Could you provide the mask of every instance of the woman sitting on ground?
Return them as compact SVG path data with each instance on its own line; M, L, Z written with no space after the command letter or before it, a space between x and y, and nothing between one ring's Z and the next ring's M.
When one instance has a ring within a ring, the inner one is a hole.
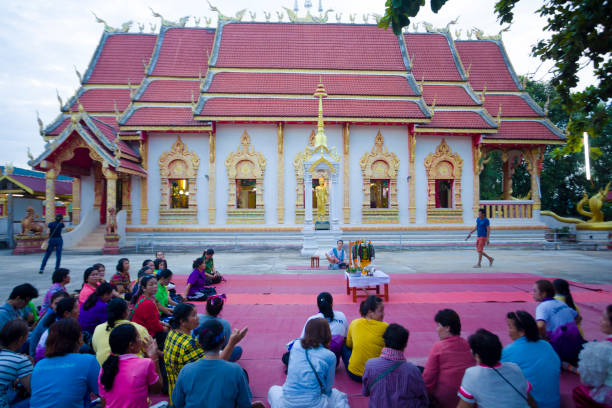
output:
M60 291L66 292L65 286L70 283L70 279L69 270L64 268L59 268L53 272L52 277L52 284L45 296L43 302L40 312L40 317L44 316L50 306L52 295Z
M131 279L129 273L130 263L128 258L120 258L116 266L116 273L112 276L111 280L111 284L115 285L116 288L119 294L124 295L131 292L132 286Z
M107 304L112 297L113 290L114 288L108 283L103 283L99 285L94 293L90 295L80 308L80 313L78 319L83 331L93 334L93 333L97 325L104 323L107 319Z
M94 293L99 284L99 279L97 271L94 267L88 267L84 272L83 284L79 293L78 302L79 308L88 299L90 295Z
M189 275L185 291L185 297L187 300L198 301L205 301L209 295L216 293L215 289L206 287L212 282L213 275L208 274L205 270L206 266L204 258L198 258L192 263L193 270L191 274Z
M92 346L95 352L98 362L102 365L111 352L109 341L110 333L114 327L124 324L130 324L134 326L144 343L148 343L151 339L146 328L137 323L128 321L129 314L129 310L127 302L120 298L114 298L107 304L107 321L97 326L93 333L92 342ZM142 350L136 353L143 357Z
M100 396L104 398L106 408L119 408L123 407L144 408L149 407L148 398L148 392L157 393L161 391L159 360L160 354L155 341L150 340L146 342L141 339L135 327L129 324L121 324L114 328L110 334L109 339L110 347L112 352L103 363L98 382ZM137 355L144 347L147 358L141 358Z
M476 364L467 341L460 336L461 330L461 324L459 316L454 310L444 309L437 312L433 320L437 323L437 333L440 341L435 343L430 351L423 373L423 377L430 399L436 402L438 407L443 408L450 407L455 408L459 401L457 393L466 369Z
M66 297L59 301L56 308L56 321L68 318L72 318L78 321L78 318L80 313L77 299L72 297ZM46 344L50 329L46 329L42 334L37 344L34 357L35 357L35 363L44 358L46 351ZM49 327L51 327L52 323Z
M36 348L42 335L50 326L53 323L57 320L56 312L59 301L65 298L70 297L68 293L64 291L60 291L54 293L51 297L50 307L45 314L39 321L36 326L31 332L29 339L29 355L34 357L36 352Z
M467 408L474 407L476 403L479 408L495 408L499 407L510 408L538 407L530 393L532 386L525 378L518 365L511 362L500 363L502 348L501 343L496 335L484 329L480 329L469 337L468 342L478 365L468 368L465 372L459 391L460 401L456 408Z
M220 322L224 329L224 335L226 340L222 346L222 350L224 350L232 332L230 323L225 319L218 317L223 308L224 302L223 296L217 295L213 295L207 299L206 306L206 315L199 315L200 326L194 332L194 338L198 336L204 323L211 320L216 320ZM229 362L234 362L240 359L242 352L242 348L239 346L235 346L234 349L229 358Z
M322 318L326 319L329 323L332 337L330 343L329 348L336 356L339 362L341 355L342 346L343 346L347 335L348 327L348 322L344 313L337 310L333 310L333 299L331 294L327 292L322 292L317 297L317 305L320 312L308 318L301 334L300 338L303 338L305 334L306 325L311 319Z
M209 407L266 408L261 402L251 402L252 395L248 383L248 378L245 371L236 363L225 361L223 354L232 349L246 334L246 328L241 331L234 330L223 353L220 354L221 347L225 341L225 337L223 333L223 326L217 321L211 320L204 323L198 341L206 357L185 365L178 376L172 395L172 403L175 408L194 407L204 406Z
M350 323L345 344L342 349L342 359L349 377L354 381L361 382L366 362L371 358L379 357L384 345L383 335L388 325L384 320L384 305L382 299L376 296L371 295L360 304L360 313L362 317L354 320Z
M576 323L581 334L584 339L584 333L581 327L580 323L582 319L579 308L575 303L572 296L570 291L569 282L563 279L555 279L553 282L554 291L555 291L554 299L560 300L572 309L576 311L578 315L576 319Z
M32 395L30 401L30 407L47 407L82 408L89 405L90 394L98 394L98 378L100 367L94 355L86 354L80 354L78 351L82 341L81 328L77 320L73 318L65 318L56 322L50 327L47 341L45 358L36 364L33 371L31 381Z
M533 387L532 395L539 408L557 408L561 405L560 388L560 372L561 362L557 354L549 343L540 339L539 333L535 319L527 311L508 312L507 317L508 333L513 342L505 347L502 352L501 362L512 362L518 365L525 377Z
M0 367L2 367L2 373L0 376L0 407L25 408L29 407L28 398L30 394L30 380L33 366L29 358L25 355L18 353L25 343L28 338L28 325L23 319L15 319L6 323L0 332ZM13 389L13 384L19 384L25 392L26 396L20 396Z
M211 248L204 250L202 257L205 262L205 271L207 275L207 284L215 284L221 282L223 279L222 275L217 271L214 265L213 254L214 256L214 250Z
M167 286L170 282L173 275L172 271L165 269L157 273L158 281L158 289L155 295L155 297L158 302L158 307L160 314L168 316L173 314L173 308L178 304L170 298Z
M579 356L578 371L583 385L576 387L573 391L573 398L576 408L603 408L612 406L612 303L605 308L600 322L600 328L603 334L607 336L606 340L598 342L594 341L586 343Z
M157 258L156 258L153 263L154 263L154 272L157 276L162 271L168 269L167 267L167 263L165 259Z
M338 408L349 407L347 395L333 388L336 365L336 355L328 349L332 337L329 322L323 318L315 318L307 322L304 335L301 339L295 342L290 352L287 378L283 386L272 386L269 391L268 398L271 408Z
M139 290L132 299L134 305L131 321L139 324L146 328L152 338L156 339L159 347L163 347L163 342L165 338L165 333L169 327L167 324L160 321L160 314L158 310L154 296L157 291L157 279L152 275L147 275L140 280Z

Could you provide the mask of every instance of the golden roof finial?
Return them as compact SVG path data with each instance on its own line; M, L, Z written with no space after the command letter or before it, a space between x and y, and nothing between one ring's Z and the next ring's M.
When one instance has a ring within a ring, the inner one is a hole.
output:
M327 148L327 138L324 132L323 110L322 99L327 97L328 95L322 82L321 74L318 86L313 96L319 99L318 112L317 133L315 139L315 149L320 146Z
M486 96L487 83L485 81L481 95L481 100L483 104L484 104Z
M501 123L502 109L502 105L500 102L497 117L497 124L500 125Z
M472 66L472 62L470 62L468 67L466 71L466 79L469 79L470 73Z
M85 110L79 98L77 97L78 112L79 111L81 113L85 111Z
M113 104L115 116L117 122L121 121L120 120L120 113L117 107L117 105L116 100L113 100Z
M425 74L423 73L421 81L419 85L420 93L423 94L424 84L425 78Z

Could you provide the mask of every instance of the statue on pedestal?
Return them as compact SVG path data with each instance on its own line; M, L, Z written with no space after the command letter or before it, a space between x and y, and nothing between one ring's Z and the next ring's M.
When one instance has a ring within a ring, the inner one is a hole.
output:
M324 222L324 218L326 209L326 205L328 202L328 191L326 182L323 178L319 178L319 185L315 188L315 192L317 203L317 217L316 222Z
M29 235L27 234L42 235L44 228L44 224L36 221L38 216L34 211L33 207L29 206L26 210L26 215L21 221L21 235Z

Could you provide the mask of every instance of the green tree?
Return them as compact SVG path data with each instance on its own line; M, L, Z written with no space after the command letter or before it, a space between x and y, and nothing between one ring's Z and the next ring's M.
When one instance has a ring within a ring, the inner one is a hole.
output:
M566 129L568 137L565 146L556 153L561 154L575 153L582 149L582 135L586 130L593 138L603 135L611 116L607 106L612 98L612 2L599 0L545 0L544 5L538 10L539 14L547 19L547 25L543 28L550 34L550 38L538 42L532 49L532 54L544 61L553 61L554 67L551 82L556 91L556 101L566 113L569 120ZM399 35L403 27L409 25L410 17L414 17L425 3L425 0L387 0L385 14L378 25L386 28L391 25L395 34ZM589 87L583 91L572 93L578 82L578 73L584 66L585 61L592 63L598 85ZM495 6L495 11L501 24L512 23L514 6L521 0L498 0ZM431 0L431 7L434 12L438 11L447 0Z

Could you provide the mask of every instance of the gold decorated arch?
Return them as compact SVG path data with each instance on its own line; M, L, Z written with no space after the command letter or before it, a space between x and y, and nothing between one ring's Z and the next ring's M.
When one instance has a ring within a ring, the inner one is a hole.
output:
M225 160L225 164L228 176L228 187L227 220L227 224L248 223L265 223L265 213L263 189L266 160L263 154L259 152L255 152L251 144L250 137L245 129L240 139L240 144L236 152L231 152ZM242 179L255 180L256 191L255 198L256 203L255 208L237 208L237 181Z
M399 167L399 159L395 153L389 153L385 143L384 138L379 130L374 140L374 145L370 152L365 153L360 159L360 163L363 183L362 188L363 193L362 214L362 223L399 223L399 210L397 194L397 178ZM372 197L371 196L371 186L374 180L380 180L378 179L388 180L388 204L387 208L371 208Z
M310 133L308 145L304 151L298 152L293 161L296 178L296 189L295 212L295 224L301 224L304 222L305 206L305 196L312 196L312 192L310 195L306 194L304 182L304 163L312 157L315 141L315 134L314 130Z
M427 223L463 223L463 213L461 197L461 178L463 161L458 153L453 153L444 138L438 146L437 145L435 152L427 155L424 162L427 180L427 195L428 199L427 208ZM451 208L436 208L436 180L452 180L452 191L453 195Z
M169 151L162 154L158 161L160 172L161 184L160 191L161 195L159 224L197 224L197 173L200 161L199 157L193 152L189 151L179 135ZM171 208L170 202L171 198L170 194L172 186L172 180L186 180L187 184L188 200L188 204L187 208Z

